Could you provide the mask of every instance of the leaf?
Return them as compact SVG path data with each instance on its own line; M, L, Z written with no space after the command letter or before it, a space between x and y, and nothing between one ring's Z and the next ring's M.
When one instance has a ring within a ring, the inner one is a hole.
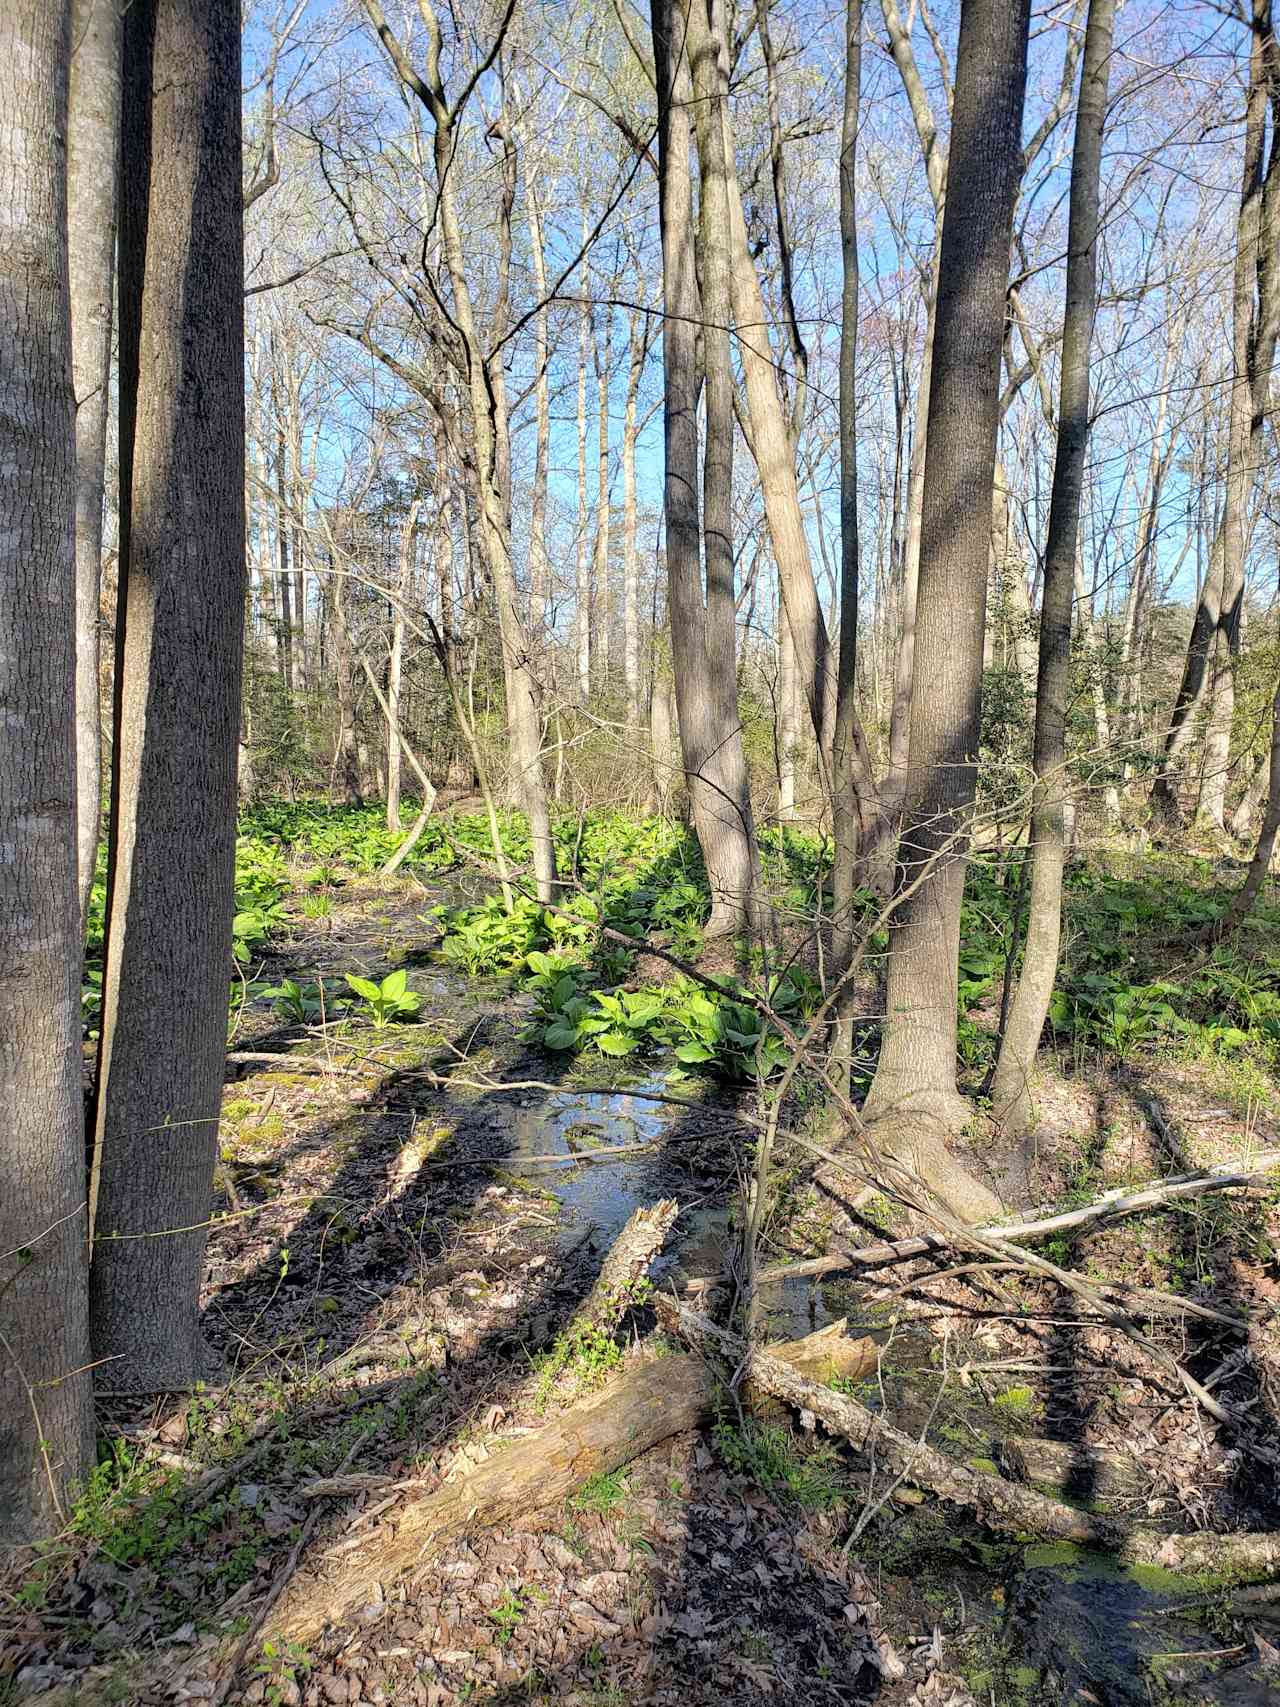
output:
M547 1028L542 1037L543 1044L548 1048L559 1050L574 1048L578 1039L577 1027L559 1021Z
M684 1063L689 1064L704 1062L713 1058L714 1051L702 1043L691 1042L680 1046L675 1052L677 1059Z
M377 1001L382 993L380 987L371 980L352 974L346 974L346 981L349 987L359 995L370 1001Z
M381 982L381 996L397 999L404 997L407 987L407 973L405 969L401 968L393 971Z
M597 1037L596 1043L601 1052L610 1056L622 1056L633 1052L638 1042L617 1030L610 1030Z
M535 951L527 955L526 960L528 965L534 972L544 975L550 974L556 968L551 956L542 951Z

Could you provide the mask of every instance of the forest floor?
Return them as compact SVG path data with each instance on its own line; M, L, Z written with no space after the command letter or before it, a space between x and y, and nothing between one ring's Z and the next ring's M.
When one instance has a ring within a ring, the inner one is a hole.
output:
M527 1036L533 999L501 978L471 978L434 955L431 904L456 892L348 876L318 919L292 894L262 970L276 980L404 969L422 1004L411 1023L284 1023L265 998L245 1008L232 1052L261 1058L229 1063L202 1309L211 1362L205 1387L180 1401L102 1400L108 1451L66 1537L20 1580L0 1584L0 1702L489 1704L934 1703L1007 1707L1052 1701L1264 1703L1280 1692L1280 1602L1239 1601L1227 1590L1079 1552L1000 1541L882 1473L783 1418L746 1416L730 1402L710 1432L679 1437L519 1523L456 1538L315 1642L273 1635L272 1595L325 1607L354 1557L373 1558L404 1507L535 1428L558 1406L647 1354L653 1316L641 1305L616 1339L564 1372L549 1354L633 1208L670 1196L681 1214L654 1281L705 1296L725 1266L753 1134L754 1090L714 1084L664 1103L670 1060L553 1055ZM1009 1446L1049 1438L1126 1461L1119 1488L1072 1488L1076 1501L1171 1530L1280 1528L1280 1486L1227 1431L1194 1409L1147 1352L1091 1321L1048 1280L984 1272L946 1252L872 1277L778 1284L765 1295L768 1338L791 1338L843 1316L880 1342L880 1368L858 1395L940 1449L994 1470ZM1089 1201L1111 1185L1189 1170L1280 1142L1280 1081L1265 1067L1184 1046L1045 1051L1036 1093L1043 1124L1033 1145L1011 1151L975 1130L967 1156L1020 1212ZM1076 1270L1249 1316L1243 1333L1193 1315L1160 1316L1148 1330L1265 1437L1280 1438L1280 1194L1255 1190L1205 1197L1051 1244L1044 1253ZM878 1237L823 1186L798 1152L784 1157L767 1261L824 1250L833 1232ZM994 994L974 1016L993 1025Z

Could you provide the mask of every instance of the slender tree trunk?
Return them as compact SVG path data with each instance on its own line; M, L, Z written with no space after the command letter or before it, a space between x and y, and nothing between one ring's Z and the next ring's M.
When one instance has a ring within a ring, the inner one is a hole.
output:
M135 0L125 17L120 278L121 364L120 398L121 550L107 939L98 1081L96 1207L90 1293L93 1347L104 1388L133 1392L180 1389L199 1374L198 1299L224 1075L244 597L244 381L240 22L236 0Z
M1267 878L1280 829L1280 683L1273 698L1271 743L1267 768L1267 807L1259 838L1244 883L1232 898L1226 912L1212 933L1218 938L1229 935L1247 918Z
M1102 762L1109 765L1111 750L1111 724L1106 692L1102 651L1094 620L1091 595L1085 584L1082 556L1077 526L1077 541L1073 575L1077 619L1082 636L1094 716L1095 739ZM1103 795L1104 815L1108 828L1114 831L1120 826L1120 805L1118 789L1112 780L1104 784Z
M644 329L645 316L633 313L630 324L629 364L622 447L623 498L624 670L628 722L634 728L639 724L640 711L639 569L637 551L636 451L638 394L647 346L647 333Z
M596 526L593 624L596 654L595 667L601 691L607 691L610 662L609 630L610 612L609 579L610 529L610 491L609 468L610 435L609 420L609 394L612 359L613 314L611 308L605 307L605 331L602 359L597 365L598 415L597 521Z
M965 1215L988 1211L992 1196L950 1163L938 1135L959 1130L969 1115L956 1083L957 966L966 845L975 790L992 488L999 404L998 387L1013 208L1021 164L1020 139L1030 0L962 0L948 188L943 222L923 504L916 679L930 684L928 694L913 694L908 789L899 853L899 901L891 934L883 1043L867 1112L903 1123L885 1128L887 1144Z
M349 806L361 805L363 797L355 712L355 653L347 617L347 575L339 569L329 577L330 648L333 664L337 722L334 757L334 778L339 802Z
M66 0L11 0L0 12L0 245L9 262L0 273L0 695L7 726L0 752L0 812L9 846L0 866L0 1436L0 1551L45 1539L64 1526L68 1487L92 1466L93 1426L87 1328L79 998L80 924L77 883L75 644L77 467L72 382L65 179L70 21Z
M79 896L84 914L96 864L101 819L100 600L106 437L109 397L119 135L121 26L119 0L73 0L67 167L68 226L72 324L72 368L76 413L76 556L77 562L76 723Z
M1022 967L1004 1031L992 1089L993 1114L1007 1130L1026 1134L1035 1124L1030 1082L1058 968L1065 856L1066 731L1070 689L1071 616L1078 552L1078 530L1090 425L1090 357L1095 317L1101 157L1116 0L1090 0L1074 143L1070 195L1066 292L1056 455L1044 560L1033 762L1035 779L1031 829L1029 912Z
M526 171L526 192L535 293L539 304L534 321L535 351L535 461L531 496L529 553L530 569L530 634L539 656L547 644L548 604L550 589L550 572L546 541L546 519L550 447L549 367L550 357L549 320L546 298L548 291L540 191L535 172Z
M846 0L845 80L839 171L842 290L839 380L840 511L841 536L838 692L833 745L832 809L835 849L833 875L833 969L838 975L848 967L853 951L855 875L862 815L858 794L859 778L855 752L856 694L860 569L858 523L856 363L859 293L856 188L856 160L860 104L862 0ZM850 1002L842 1003L840 1057L848 1059Z
M588 352L592 335L592 319L590 302L585 285L579 311L579 332L577 398L577 471L576 605L575 609L578 691L583 704L588 702L590 695L592 643L592 603L587 531L587 380ZM583 219L584 241L587 231L585 209Z
M723 242L724 171L704 160L702 218L712 243L702 256L712 273L700 305L692 235L688 77L682 73L681 48L687 21L673 10L673 0L654 0L652 23L658 91L660 212L666 318L663 327L666 545L672 646L681 746L693 817L712 893L711 936L740 929L753 903L755 871L754 833L737 713L734 650L733 554L727 499L731 483L732 376L729 368ZM696 330L705 307L708 384L707 466L713 488L705 499L707 571L705 604L700 557Z
M1280 60L1273 32L1270 0L1253 0L1251 49L1240 204L1232 292L1232 379L1230 393L1227 465L1222 516L1210 554L1209 567L1196 609L1183 672L1164 745L1164 764L1150 796L1154 819L1169 828L1181 817L1175 783L1176 770L1192 740L1207 693L1213 686L1213 660L1221 641L1231 654L1237 643L1244 584L1249 502L1261 456L1280 306L1280 271L1275 252L1280 219L1280 151L1273 140L1269 159L1266 147L1268 105L1280 95Z
M799 703L795 650L785 612L779 600L776 623L778 636L778 703L777 707L779 776L779 816L784 822L797 818L797 763L800 750Z
M401 774L401 704L406 605L411 593L420 503L416 497L412 502L402 530L397 599L393 609L391 645L388 666L386 702L387 741L386 784L387 827L396 832L402 828L400 810Z

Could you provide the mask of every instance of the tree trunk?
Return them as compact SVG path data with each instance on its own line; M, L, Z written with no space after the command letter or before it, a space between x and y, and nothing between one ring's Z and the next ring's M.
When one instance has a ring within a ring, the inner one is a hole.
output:
M1259 838L1244 883L1232 898L1226 913L1214 933L1216 937L1228 935L1237 928L1249 914L1268 876L1280 826L1280 683L1273 698L1271 742L1267 772L1268 784L1267 807Z
M1273 137L1269 159L1266 146L1268 108L1280 93L1280 60L1273 32L1270 0L1253 0L1251 49L1240 203L1232 291L1232 359L1227 460L1223 510L1194 617L1183 672L1164 745L1163 767L1150 796L1154 820L1168 828L1180 818L1174 774L1195 733L1197 716L1213 683L1213 657L1221 644L1233 655L1237 644L1244 585L1249 503L1264 447L1264 431L1280 310L1280 267L1275 253L1280 222L1280 152ZM1224 769L1220 749L1216 762Z
M832 969L838 976L848 968L853 953L855 880L861 819L855 746L859 571L856 365L859 294L856 189L856 159L860 103L862 0L847 0L845 74L839 177L842 287L839 381L840 514L841 538L838 691L833 744L832 811L834 835ZM837 1005L836 1058L847 1063L851 1055L852 990Z
M592 334L592 320L589 296L584 281L582 301L579 306L579 327L577 401L577 475L576 602L575 606L577 677L579 695L584 705L590 700L592 640L591 623L591 588L587 533L587 379L588 351ZM587 236L587 218L583 212L583 238Z
M623 498L624 674L628 722L633 729L639 724L640 702L639 581L637 546L636 452L638 393L648 341L645 317L633 312L630 323L629 363L622 446Z
M95 870L101 818L100 601L106 439L110 378L119 134L121 21L118 0L73 0L67 166L68 233L71 292L72 372L76 410L76 713L78 868L81 913L86 909Z
M610 442L609 417L609 393L612 358L613 316L611 307L606 306L603 350L596 367L597 382L598 448L593 625L595 644L595 672L600 689L607 693L610 664L609 630L610 608L609 588L610 506L609 456Z
M198 1300L223 1083L230 955L244 585L244 382L240 20L236 0L135 0L125 16L120 276L121 362L120 400L121 551L108 912L97 1106L97 1187L90 1294L93 1351L105 1389L138 1392L183 1388L199 1374Z
M660 208L666 316L663 329L666 535L671 634L681 745L693 819L713 895L708 935L730 934L743 926L753 906L757 855L737 705L736 628L732 534L732 374L729 349L724 160L710 155L702 158L701 245L703 293L700 305L691 228L688 105L679 42L685 33L685 19L677 25L670 0L657 0L651 17L658 71ZM707 411L702 528L698 518L697 328L703 315ZM700 558L700 533L706 556L705 599ZM715 61L709 32L704 30L700 42Z
M7 736L0 746L0 812L9 846L0 866L0 1411L0 1550L46 1539L66 1522L68 1485L89 1473L94 1453L87 1327L79 983L81 933L77 886L75 643L77 467L72 383L65 163L71 18L65 0L14 0L0 11L0 102L7 119L0 141L0 243L9 262L0 273L0 696Z
M899 851L898 904L891 929L884 1034L867 1113L907 1121L897 1132L886 1127L886 1142L964 1215L982 1213L991 1196L950 1164L939 1138L963 1126L970 1111L956 1084L957 967L966 846L976 783L991 500L999 403L998 386L1013 207L1020 170L1020 133L1026 73L1029 0L964 0L961 15L949 180L942 234L923 503L916 676L930 691L913 695L908 788Z
M1005 1129L1022 1135L1035 1125L1030 1082L1058 968L1065 856L1066 734L1071 682L1071 617L1078 551L1079 520L1090 425L1090 358L1095 316L1101 156L1116 0L1090 0L1074 143L1070 195L1065 308L1056 453L1044 561L1033 759L1034 793L1031 827L1029 912L1022 967L1004 1031L992 1089L992 1112Z
M545 246L538 176L534 169L526 167L526 193L535 294L539 305L534 319L535 349L535 460L530 509L529 561L530 565L530 600L529 627L535 649L540 657L547 643L548 603L550 592L550 573L546 542L546 519L550 448L549 366L550 352Z
M402 828L400 810L401 774L401 701L406 604L410 596L417 537L417 526L420 502L416 497L412 502L403 527L400 551L398 596L393 609L391 645L388 666L386 705L387 740L386 785L386 808L388 829L398 831Z
M342 569L336 567L329 579L330 646L333 663L337 723L333 765L333 775L338 799L344 806L362 805L363 796L355 711L355 653L347 617L347 597L348 577Z

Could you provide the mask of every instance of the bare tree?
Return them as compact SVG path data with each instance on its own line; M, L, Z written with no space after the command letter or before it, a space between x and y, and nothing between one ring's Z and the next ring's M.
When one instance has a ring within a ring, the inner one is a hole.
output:
M0 693L6 728L0 748L0 815L8 845L0 866L0 1360L0 1548L35 1542L63 1526L68 1484L86 1474L92 1462L93 1430L87 1327L79 1004L80 910L78 905L75 742L76 468L72 402L65 162L71 17L66 0L17 0L0 11L0 242L10 263L0 273Z
M427 36L422 72L414 68L376 0L363 0L365 12L401 83L420 103L432 122L439 228L452 294L452 325L462 349L473 438L481 544L496 599L514 772L529 822L538 897L550 901L555 883L555 859L542 757L542 726L538 680L534 672L512 564L509 501L509 459L502 346L487 349L481 338L473 304L455 195L455 161L460 120L481 73L496 61L515 1L507 5L498 34L455 103L448 100L442 79L440 27L431 0L418 0Z

